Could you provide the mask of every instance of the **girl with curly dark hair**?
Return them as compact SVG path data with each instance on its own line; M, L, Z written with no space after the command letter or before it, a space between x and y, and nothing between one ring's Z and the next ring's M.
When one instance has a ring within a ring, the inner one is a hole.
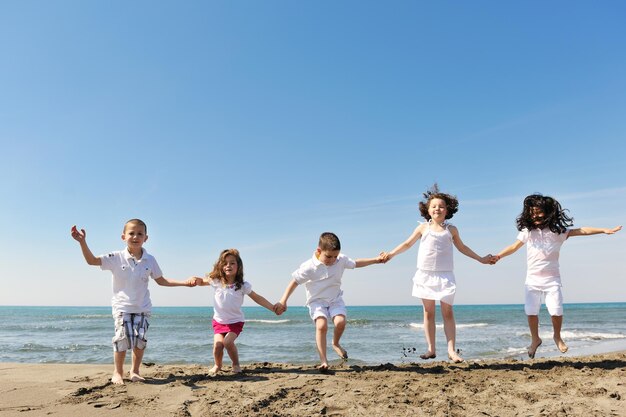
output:
M568 216L558 201L551 197L538 194L531 194L524 199L522 213L516 218L516 223L519 233L515 242L501 251L496 257L499 259L515 252L525 244L527 245L527 271L525 285L525 310L531 335L531 343L527 350L528 356L532 359L542 342L539 336L539 321L538 316L543 296L553 325L553 339L560 352L564 353L569 349L561 337L561 332L563 317L563 299L561 287L561 280L558 261L561 245L571 236L585 236L603 233L612 234L622 229L620 225L611 229L586 227L578 228L570 228L573 224L573 218Z

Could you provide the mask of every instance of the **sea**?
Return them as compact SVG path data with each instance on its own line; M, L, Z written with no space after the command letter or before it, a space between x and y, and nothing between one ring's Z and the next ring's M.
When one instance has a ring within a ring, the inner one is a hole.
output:
M112 364L113 321L110 307L46 307L0 306L0 362L39 363ZM342 345L349 353L348 364L363 365L417 363L424 362L418 356L426 350L423 330L421 305L407 306L348 306L348 325L342 339ZM314 364L319 361L315 344L315 329L305 307L291 307L282 316L277 316L263 307L243 307L246 320L244 330L237 340L241 363L266 362L301 364ZM531 341L523 305L454 305L457 327L457 347L464 359L476 361L507 358L527 359L526 349ZM564 356L553 343L550 317L543 308L540 316L540 335L544 342L535 357L576 356L626 350L626 303L583 303L565 305L562 335L570 349ZM155 307L152 313L144 362L163 364L212 364L212 307ZM440 311L436 311L438 360L445 360L447 351ZM332 330L330 325L328 342L331 364L340 362L330 346Z

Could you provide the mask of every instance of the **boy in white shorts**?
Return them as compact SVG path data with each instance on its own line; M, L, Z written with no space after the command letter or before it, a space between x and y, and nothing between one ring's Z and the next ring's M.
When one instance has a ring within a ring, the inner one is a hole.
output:
M127 248L121 251L112 252L106 255L94 256L86 242L86 233L84 229L79 230L74 225L71 230L71 235L80 245L84 258L89 265L100 266L102 270L108 270L112 272L113 295L112 300L112 310L115 321L115 335L112 340L114 351L114 372L111 380L114 384L123 385L123 367L127 349L132 349L132 369L130 373L130 378L133 382L145 380L139 375L139 370L147 342L146 335L149 325L148 320L151 310L151 302L148 287L149 278L154 279L160 286L196 286L195 278L183 282L164 278L160 268L154 257L150 255L143 249L143 245L148 239L147 228L144 222L138 219L132 219L125 223L121 239L126 242Z
M326 232L320 236L318 246L312 258L302 263L298 269L292 273L292 280L288 285L278 305L278 311L286 311L288 299L298 285L304 284L306 291L306 305L308 306L311 319L315 322L316 330L316 343L321 363L318 368L322 371L328 370L328 363L326 351L327 345L326 339L329 319L335 324L332 344L333 348L342 359L348 359L347 351L338 343L345 329L346 323L347 310L342 297L341 281L344 270L358 268L382 262L382 257L353 260L340 253L341 246L338 238L334 233Z
M542 343L539 333L539 321L538 316L541 305L541 297L545 296L545 303L552 320L553 328L553 339L560 352L564 353L569 349L561 337L561 331L563 319L563 300L559 267L559 255L561 246L569 237L593 235L602 233L611 234L621 230L621 226L610 229L586 227L578 228L570 228L573 224L573 219L566 214L557 200L550 197L537 194L526 196L523 206L523 210L516 220L519 232L515 243L503 249L496 257L500 258L510 255L526 244L527 248L527 271L525 285L525 312L527 316L531 337L531 344L528 348L528 355L531 359L535 357L536 350Z

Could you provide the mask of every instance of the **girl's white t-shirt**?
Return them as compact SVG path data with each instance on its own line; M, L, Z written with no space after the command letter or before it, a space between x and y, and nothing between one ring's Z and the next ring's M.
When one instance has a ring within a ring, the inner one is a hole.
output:
M518 234L517 239L526 245L527 251L527 266L526 285L543 287L557 285L561 285L559 265L559 259L560 249L562 245L568 237L570 229L568 229L563 233L555 233L546 228L544 229L534 229L530 231L528 229L524 229Z
M213 319L221 324L229 324L246 321L241 308L244 300L244 296L252 293L252 287L250 283L245 280L239 290L236 290L235 284L224 286L219 279L213 279L210 284L214 289L214 312Z

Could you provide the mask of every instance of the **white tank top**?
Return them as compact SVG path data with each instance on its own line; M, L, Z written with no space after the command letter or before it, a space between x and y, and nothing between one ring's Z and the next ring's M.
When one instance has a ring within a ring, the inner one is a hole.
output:
M448 228L451 224L445 223L443 231L439 232L431 231L430 223L422 235L418 252L417 265L417 269L428 271L453 271L453 242L452 235Z

